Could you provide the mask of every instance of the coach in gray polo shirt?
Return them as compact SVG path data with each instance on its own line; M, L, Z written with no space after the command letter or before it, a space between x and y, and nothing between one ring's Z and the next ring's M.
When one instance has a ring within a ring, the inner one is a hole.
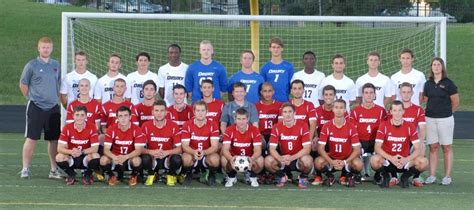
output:
M48 141L48 151L51 168L48 178L61 178L60 174L57 170L57 165L55 159L57 152L57 143L60 133L60 108L58 104L59 100L59 92L61 77L61 71L59 63L55 60L51 59L50 56L53 50L53 44L51 39L47 37L43 37L38 42L38 48L39 56L26 64L22 73L19 86L22 93L28 100L26 112L25 142L23 146L22 157L22 170L20 173L20 178L30 178L30 174L29 167L37 142L41 137L42 132L44 131L44 139Z
M232 95L235 100L226 103L222 111L220 128L223 135L227 127L234 124L234 116L237 109L242 107L248 111L249 115L249 122L256 127L258 127L258 113L256 107L253 103L248 102L245 98L246 93L245 86L242 82L235 82L232 87Z

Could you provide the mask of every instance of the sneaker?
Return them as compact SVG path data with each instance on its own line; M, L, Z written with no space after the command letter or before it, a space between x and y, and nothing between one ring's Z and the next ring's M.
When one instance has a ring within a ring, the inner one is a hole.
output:
M286 174L285 175L279 178L277 178L277 182L276 187L283 187L288 180L288 178Z
M320 176L315 176L315 177L312 183L310 184L317 186L321 185L322 183L322 177Z
M32 177L31 176L30 172L28 168L24 168L18 173L20 176L20 178L24 179L28 179Z
M398 178L394 177L392 177L389 182L389 186L392 187L398 185L400 181L399 180Z
M185 180L185 176L183 174L179 174L178 176L177 174L177 181L179 184L183 184Z
M339 184L344 186L347 185L347 180L346 176L341 176L339 179Z
M177 177L173 175L167 175L166 178L166 182L167 186L175 186L177 181Z
M186 185L190 185L190 182L191 184L193 178L193 174L191 173L187 173L185 176L185 178L183 184Z
M347 187L355 187L356 181L355 182L355 178L354 176L350 176L346 178L347 182ZM360 185L360 182L359 183Z
M386 172L382 173L380 173L380 182L379 186L382 188L389 188L390 186L391 178L390 180L390 175Z
M209 186L214 187L216 184L216 178L214 174L213 175L209 174L207 177L207 183Z
M259 187L259 183L257 179L257 177L249 177L251 187Z
M104 175L100 172L96 171L95 173L94 171L94 174L98 181L104 181L105 179Z
M108 184L109 186L113 186L117 185L118 181L117 177L113 175L111 176L110 176L108 180Z
M75 181L75 177L73 176L68 176L65 181L66 181L66 184L69 185L74 185Z
M448 176L445 176L442 180L441 185L450 185L452 181L452 178Z
M225 184L225 187L232 187L237 181L236 177L227 177Z
M429 176L425 181L424 183L428 185L436 183L436 177L434 176Z
M62 177L61 173L57 170L53 171L50 171L48 178L49 177L51 179L62 179Z
M128 184L129 186L133 186L137 185L137 176L135 175L131 175L129 178Z
M334 176L328 176L326 180L324 181L324 185L330 187L335 183L335 179Z
M148 175L146 180L144 184L146 186L152 186L155 181L155 177L157 177L153 174L154 175Z
M408 173L403 173L401 177L400 178L400 186L403 188L409 188L409 181L410 175L406 174Z
M303 189L307 189L308 185L308 178L302 178L298 177L298 188Z
M422 187L423 185L423 183L420 178L414 178L412 181L412 185L415 187Z

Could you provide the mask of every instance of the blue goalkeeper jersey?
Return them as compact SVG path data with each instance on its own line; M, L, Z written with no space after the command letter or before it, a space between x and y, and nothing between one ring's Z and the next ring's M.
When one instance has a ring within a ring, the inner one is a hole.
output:
M263 65L260 72L262 76L266 82L270 82L272 84L275 91L273 98L274 99L281 102L287 102L289 99L289 91L290 81L295 71L293 65L284 59L280 64L275 64L270 61Z
M224 66L218 62L214 60L208 65L204 65L199 59L193 63L189 65L185 78L185 85L187 92L192 92L192 101L193 103L202 99L202 95L200 89L201 81L205 79L209 79L213 81L214 89L213 97L217 99L221 99L220 92L225 92L227 89L227 76L226 70Z
M237 82L242 82L246 87L246 95L245 99L250 102L255 104L256 103L260 100L259 97L259 90L260 86L264 81L263 77L259 74L255 72L254 72L250 74L245 73L241 70L240 70L229 79L229 83L228 90L229 94L231 94L233 89L232 85Z

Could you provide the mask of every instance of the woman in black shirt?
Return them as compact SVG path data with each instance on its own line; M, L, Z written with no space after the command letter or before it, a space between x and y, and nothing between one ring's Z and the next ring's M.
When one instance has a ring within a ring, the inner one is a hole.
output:
M456 85L447 77L447 73L444 62L441 58L434 58L431 63L431 67L429 79L425 84L423 93L424 95L424 101L427 102L425 116L426 116L427 132L427 139L430 149L429 159L430 161L430 175L425 182L427 184L432 184L436 182L436 172L438 161L438 150L440 144L443 150L444 168L444 177L442 180L441 184L448 185L451 183L451 174L453 162L453 153L452 148L454 125L454 121L453 114L456 110L459 104L459 96Z

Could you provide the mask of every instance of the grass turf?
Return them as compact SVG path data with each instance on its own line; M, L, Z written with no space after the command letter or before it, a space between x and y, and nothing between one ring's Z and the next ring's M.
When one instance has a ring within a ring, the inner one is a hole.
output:
M288 184L281 190L272 185L263 185L258 188L252 188L239 182L234 188L228 189L219 184L215 189L194 181L190 186L186 187L179 185L170 188L160 182L148 188L141 184L134 187L128 187L124 182L111 188L102 182L96 182L91 186L83 186L79 182L72 186L66 186L63 180L51 180L47 178L49 168L45 141L40 141L33 159L31 168L32 178L28 180L21 180L17 174L20 169L23 138L21 134L8 134L2 133L0 137L0 177L0 209L23 209L27 208L44 209L59 209L126 208L210 209L215 208L221 209L226 208L261 209L329 208L412 209L474 209L474 204L471 199L474 195L474 160L471 155L474 150L473 140L455 140L454 147L454 156L453 183L449 186L433 185L416 188L403 189L398 186L387 189L382 189L370 183L364 183L353 188L344 187L337 184L331 188L319 186L311 186L306 190L299 190L295 184ZM437 174L439 179L442 174L442 160L440 160L440 169Z

